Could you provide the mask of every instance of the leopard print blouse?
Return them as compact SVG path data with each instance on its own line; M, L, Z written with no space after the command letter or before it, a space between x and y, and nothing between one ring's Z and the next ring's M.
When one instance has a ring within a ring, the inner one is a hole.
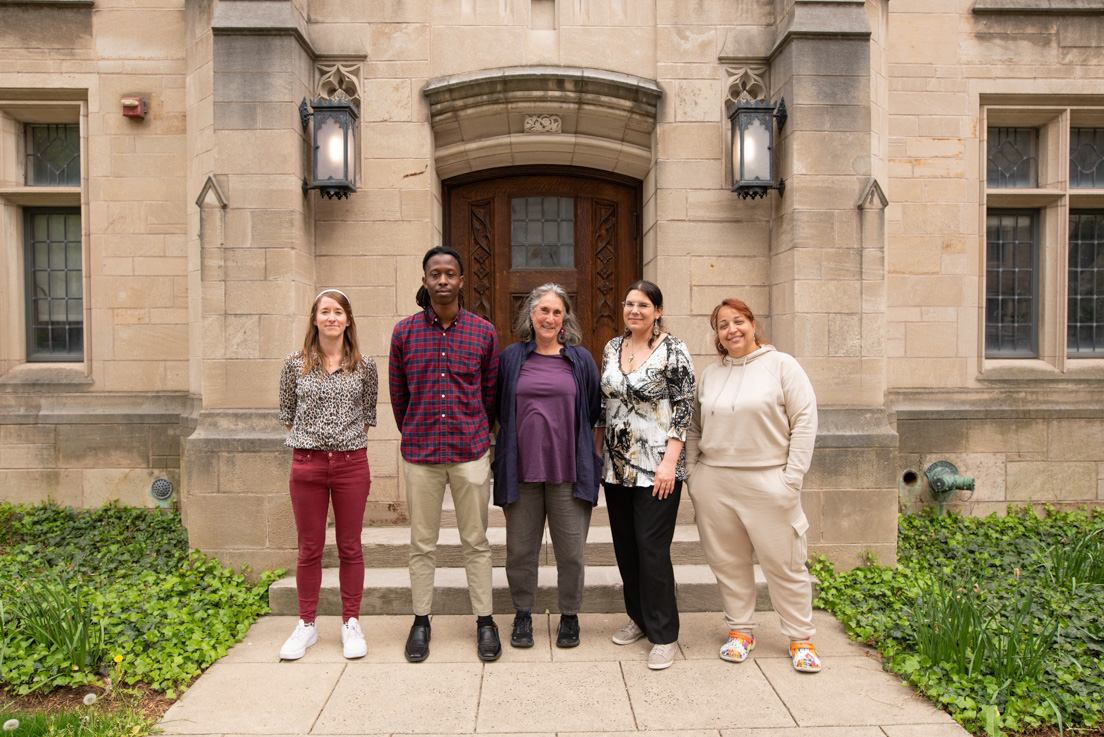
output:
M350 373L340 370L328 375L321 367L323 361L315 361L313 370L305 376L301 373L304 359L300 351L286 357L280 380L279 403L279 419L282 424L292 426L285 445L295 448L319 450L354 450L367 447L366 426L375 426L378 380L376 363L365 355L355 371Z

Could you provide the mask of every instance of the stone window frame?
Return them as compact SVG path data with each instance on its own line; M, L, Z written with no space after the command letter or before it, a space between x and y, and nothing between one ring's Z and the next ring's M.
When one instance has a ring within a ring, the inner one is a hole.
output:
M980 110L978 160L980 189L979 256L979 317L978 338L979 378L985 381L1104 379L1104 357L1069 355L1067 349L1069 227L1071 211L1104 209L1104 189L1070 188L1069 145L1071 127L1104 127L1104 100L1088 100L1083 104L1058 104L1021 98L982 101ZM987 355L985 338L986 260L985 233L989 210L998 211L1030 211L1036 215L1038 239L1036 327L1038 339L1038 356L1027 358L1012 358ZM988 129L998 127L1032 127L1038 130L1038 182L1035 188L990 188L987 178Z
M88 105L83 95L78 99L35 99L34 94L25 93L27 98L0 100L0 233L4 234L3 255L0 259L0 282L11 286L0 294L0 378L0 384L52 383L79 384L91 382L91 283L88 190ZM84 344L83 357L60 361L33 361L28 358L30 351L26 326L26 310L25 211L40 208L79 208L81 237ZM26 125L43 124L78 124L80 132L80 183L76 186L47 186L29 185L26 180Z

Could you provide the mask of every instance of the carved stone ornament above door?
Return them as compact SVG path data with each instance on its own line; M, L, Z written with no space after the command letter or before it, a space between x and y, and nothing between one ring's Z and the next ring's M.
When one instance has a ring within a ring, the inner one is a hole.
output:
M422 91L429 104L435 148L434 154L438 176L443 179L488 168L534 164L570 165L602 170L643 179L652 166L652 133L655 127L658 103L663 93L655 81L609 71L574 67L507 67L432 79Z

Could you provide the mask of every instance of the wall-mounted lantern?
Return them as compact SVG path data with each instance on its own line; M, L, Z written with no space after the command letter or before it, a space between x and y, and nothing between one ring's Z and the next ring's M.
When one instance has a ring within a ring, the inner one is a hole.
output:
M333 99L318 99L309 105L305 97L301 103L299 110L304 131L307 127L309 118L314 116L313 149L313 182L303 184L304 193L311 189L318 189L325 198L347 198L349 194L356 191L356 180L358 113L354 104L347 96L339 94Z
M784 193L785 181L780 179L778 185L774 184L774 121L777 120L777 129L782 130L787 117L784 98L776 104L769 101L738 101L729 113L732 138L732 173L731 190L743 199L765 197L769 189L778 189L780 196Z

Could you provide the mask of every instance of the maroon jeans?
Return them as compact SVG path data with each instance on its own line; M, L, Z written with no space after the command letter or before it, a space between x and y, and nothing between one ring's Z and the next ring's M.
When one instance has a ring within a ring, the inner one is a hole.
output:
M371 483L370 472L365 449L349 451L327 451L294 449L289 485L298 538L297 587L300 618L307 623L315 621L322 574L322 558L325 541L328 509L332 499L339 563L339 576L343 620L359 616L365 571L361 538L364 512Z

